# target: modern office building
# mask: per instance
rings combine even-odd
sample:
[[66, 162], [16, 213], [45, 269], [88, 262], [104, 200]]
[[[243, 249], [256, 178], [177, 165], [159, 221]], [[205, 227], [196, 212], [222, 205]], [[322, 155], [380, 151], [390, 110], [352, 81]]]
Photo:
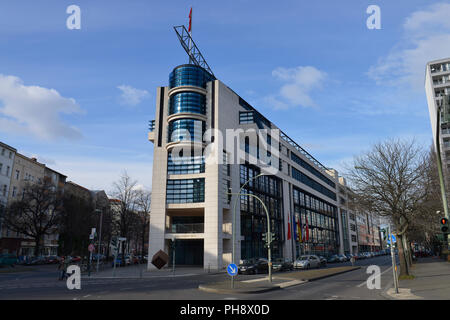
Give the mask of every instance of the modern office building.
[[[429, 111], [433, 137], [435, 145], [439, 144], [440, 146], [443, 172], [446, 179], [447, 192], [450, 185], [450, 177], [449, 173], [450, 167], [450, 58], [439, 60], [429, 62], [426, 67], [425, 82], [425, 89], [427, 97]], [[438, 110], [440, 110], [440, 122], [438, 125], [437, 120]], [[439, 133], [439, 138], [437, 137], [437, 133]]]
[[[272, 257], [294, 258], [304, 253], [321, 254], [344, 253], [341, 217], [349, 221], [347, 212], [338, 213], [338, 197], [339, 173], [324, 166], [242, 98], [204, 68], [191, 64], [177, 66], [169, 75], [169, 85], [157, 88], [155, 120], [151, 120], [148, 138], [154, 145], [149, 257], [162, 250], [172, 255], [174, 251], [177, 265], [201, 265], [206, 269], [214, 270], [221, 269], [232, 261], [233, 244], [232, 230], [233, 212], [235, 212], [235, 262], [250, 258], [267, 257], [267, 250], [262, 239], [267, 227], [266, 211], [257, 197], [263, 201], [270, 216], [270, 227], [275, 236], [272, 248]], [[155, 268], [151, 263], [149, 259], [149, 268]], [[347, 250], [352, 250], [349, 243]]]

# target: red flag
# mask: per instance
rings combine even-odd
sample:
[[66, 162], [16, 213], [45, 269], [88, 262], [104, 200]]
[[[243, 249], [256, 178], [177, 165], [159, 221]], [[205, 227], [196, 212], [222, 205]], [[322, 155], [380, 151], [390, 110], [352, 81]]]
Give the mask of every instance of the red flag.
[[288, 227], [287, 236], [287, 240], [290, 240], [291, 238], [291, 229], [290, 222], [288, 222]]
[[192, 18], [192, 8], [190, 9], [189, 20], [189, 25], [188, 32], [191, 32]]
[[308, 220], [306, 216], [305, 215], [306, 221], [306, 241], [309, 241], [309, 233]]

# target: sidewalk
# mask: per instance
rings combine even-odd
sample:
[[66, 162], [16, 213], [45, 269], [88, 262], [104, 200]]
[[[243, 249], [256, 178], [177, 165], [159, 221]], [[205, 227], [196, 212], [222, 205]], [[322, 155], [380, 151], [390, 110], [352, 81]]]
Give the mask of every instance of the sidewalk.
[[175, 277], [190, 276], [210, 274], [224, 274], [227, 272], [225, 270], [219, 271], [213, 271], [209, 272], [201, 267], [176, 267], [174, 273], [171, 268], [165, 267], [159, 270], [147, 270], [147, 264], [143, 264], [139, 265], [134, 265], [122, 267], [116, 267], [115, 272], [112, 267], [109, 267], [96, 273], [95, 270], [95, 264], [93, 267], [93, 272], [91, 272], [90, 278], [87, 273], [82, 273], [82, 279], [111, 279], [109, 278], [124, 279], [151, 278], [156, 277]]
[[411, 280], [400, 280], [399, 285], [400, 294], [396, 295], [393, 288], [389, 289], [387, 293], [391, 298], [398, 299], [403, 299], [450, 300], [450, 263], [440, 259], [430, 257], [428, 258], [421, 258], [412, 266], [411, 273], [415, 278]]
[[260, 293], [289, 287], [301, 284], [310, 281], [317, 280], [355, 270], [360, 269], [360, 266], [344, 266], [346, 267], [341, 267], [322, 269], [276, 273], [272, 274], [272, 283], [269, 283], [268, 276], [258, 277], [248, 280], [248, 277], [242, 277], [242, 280], [238, 279], [242, 276], [236, 276], [234, 283], [234, 289], [231, 288], [231, 279], [219, 282], [204, 284], [199, 286], [200, 290], [208, 292], [229, 294], [232, 293]]

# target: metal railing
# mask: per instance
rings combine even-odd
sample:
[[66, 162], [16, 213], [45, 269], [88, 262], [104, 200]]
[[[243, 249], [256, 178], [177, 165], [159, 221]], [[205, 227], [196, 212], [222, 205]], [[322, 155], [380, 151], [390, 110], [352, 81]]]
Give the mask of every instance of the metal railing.
[[166, 229], [166, 232], [171, 233], [204, 233], [204, 223], [195, 223], [191, 224], [173, 224], [170, 228]]
[[155, 128], [155, 120], [150, 120], [149, 123], [149, 128], [150, 132], [153, 132]]

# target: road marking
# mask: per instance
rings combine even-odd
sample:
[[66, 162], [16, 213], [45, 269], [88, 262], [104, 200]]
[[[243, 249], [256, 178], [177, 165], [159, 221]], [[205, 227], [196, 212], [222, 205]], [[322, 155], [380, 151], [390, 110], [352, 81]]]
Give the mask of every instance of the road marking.
[[[382, 275], [388, 271], [392, 269], [392, 266], [390, 267], [380, 274], [380, 278], [381, 276]], [[364, 281], [364, 282], [358, 285], [357, 286], [357, 287], [361, 287], [365, 285], [367, 285], [367, 281]]]

